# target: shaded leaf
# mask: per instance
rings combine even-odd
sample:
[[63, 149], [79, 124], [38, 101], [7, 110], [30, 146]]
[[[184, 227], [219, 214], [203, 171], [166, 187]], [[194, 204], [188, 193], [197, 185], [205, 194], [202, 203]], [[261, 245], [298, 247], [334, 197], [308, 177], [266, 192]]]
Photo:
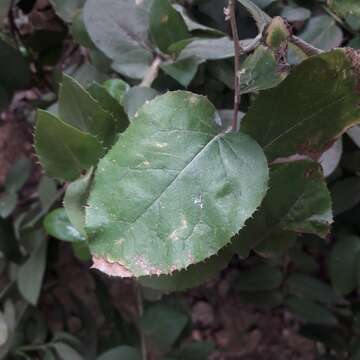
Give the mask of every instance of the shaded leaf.
[[286, 300], [286, 304], [294, 314], [298, 316], [305, 321], [314, 324], [320, 324], [324, 325], [333, 326], [337, 324], [337, 320], [335, 316], [329, 311], [324, 307], [313, 302], [309, 300], [301, 299], [295, 297], [291, 297]]
[[265, 309], [271, 308], [269, 309], [279, 306], [283, 304], [283, 295], [280, 289], [274, 289], [276, 290], [252, 291], [239, 291], [238, 295], [243, 303], [245, 303], [257, 306], [267, 308]]
[[179, 348], [171, 352], [164, 360], [205, 360], [209, 359], [210, 355], [214, 350], [214, 344], [209, 341], [199, 341], [195, 342], [186, 343]]
[[31, 254], [27, 261], [19, 267], [18, 275], [17, 280], [18, 287], [20, 292], [25, 299], [33, 305], [36, 305], [41, 291], [43, 277], [45, 272], [46, 263], [47, 245], [47, 241], [43, 235], [39, 232], [38, 239], [38, 245]]
[[133, 119], [136, 113], [141, 106], [147, 101], [151, 100], [159, 95], [158, 91], [148, 87], [144, 87], [136, 86], [127, 91], [124, 96], [123, 101], [124, 107], [129, 119]]
[[1, 195], [0, 196], [0, 217], [5, 218], [9, 216], [13, 211], [16, 207], [18, 197], [16, 193], [5, 193]]
[[249, 0], [238, 0], [242, 6], [244, 6], [251, 15], [255, 21], [258, 28], [259, 32], [262, 32], [267, 24], [271, 21], [271, 18], [254, 3], [253, 1]]
[[157, 304], [148, 308], [143, 315], [140, 321], [140, 325], [145, 335], [154, 347], [160, 351], [168, 351], [179, 337], [189, 320], [186, 314], [172, 307], [161, 304]]
[[56, 342], [51, 345], [55, 350], [56, 350], [57, 354], [61, 360], [84, 360], [83, 356], [76, 350], [65, 342]]
[[150, 0], [138, 2], [130, 0], [104, 0], [100, 2], [96, 0], [88, 0], [84, 7], [84, 19], [86, 27], [92, 40], [97, 47], [113, 60], [113, 68], [126, 76], [136, 78], [142, 78], [153, 59], [148, 39], [149, 25], [149, 10], [153, 1]]
[[345, 178], [338, 181], [330, 187], [333, 205], [333, 209], [334, 217], [346, 211], [351, 209], [357, 205], [360, 201], [360, 177], [348, 177], [350, 178]]
[[[332, 221], [330, 196], [325, 183], [320, 166], [316, 163], [306, 160], [301, 160], [275, 165], [271, 170], [270, 175], [269, 190], [262, 203], [260, 208], [254, 215], [254, 217], [248, 220], [245, 228], [241, 230], [236, 239], [233, 243], [233, 247], [243, 256], [247, 256], [250, 249], [264, 242], [275, 243], [272, 247], [277, 246], [277, 240], [284, 238], [286, 244], [290, 235], [289, 231], [312, 233], [324, 236], [328, 233], [330, 225]], [[257, 249], [261, 253], [269, 251], [269, 243], [266, 247]]]
[[323, 50], [329, 50], [338, 47], [342, 43], [343, 37], [343, 33], [340, 27], [336, 23], [336, 22], [331, 16], [327, 15], [321, 15], [311, 18], [309, 21], [303, 32], [300, 35], [301, 38], [314, 46]]
[[142, 358], [140, 351], [134, 348], [129, 346], [124, 345], [109, 350], [99, 356], [98, 356], [97, 360], [121, 360], [119, 359], [128, 360], [141, 360]]
[[17, 240], [15, 237], [14, 232], [12, 225], [8, 222], [0, 218], [0, 250], [9, 261], [18, 262], [21, 258], [21, 254]]
[[73, 226], [83, 235], [85, 236], [85, 208], [86, 202], [89, 194], [90, 186], [93, 172], [91, 169], [86, 175], [81, 177], [75, 181], [69, 184], [66, 190], [64, 198], [64, 208], [68, 218]]
[[41, 205], [44, 212], [48, 211], [50, 208], [59, 197], [60, 193], [57, 189], [57, 185], [55, 180], [50, 178], [46, 176], [43, 176], [39, 184], [38, 189], [38, 194]]
[[65, 241], [74, 242], [81, 241], [85, 240], [84, 236], [71, 224], [67, 215], [64, 208], [60, 208], [54, 210], [47, 215], [44, 220], [44, 227], [47, 233], [52, 236], [58, 239]]
[[328, 263], [331, 282], [338, 293], [342, 295], [346, 295], [352, 292], [358, 286], [357, 275], [357, 269], [360, 250], [360, 240], [357, 236], [339, 235], [339, 237], [336, 241], [334, 246], [330, 254]]
[[74, 180], [80, 176], [82, 172], [97, 163], [98, 159], [105, 153], [104, 149], [96, 138], [69, 125], [48, 112], [39, 110], [37, 118], [35, 134], [35, 148], [42, 166], [46, 173], [52, 176], [70, 181]]
[[172, 6], [168, 0], [153, 0], [150, 15], [150, 32], [153, 40], [160, 50], [166, 53], [170, 45], [177, 42], [190, 37], [190, 33], [188, 32], [187, 27], [182, 17]]
[[305, 154], [317, 157], [328, 148], [331, 143], [347, 128], [359, 122], [360, 114], [357, 105], [358, 100], [357, 83], [357, 76], [354, 72], [350, 58], [359, 56], [349, 51], [340, 49], [312, 57], [298, 65], [292, 73], [277, 87], [261, 93], [242, 121], [241, 130], [255, 138], [265, 151], [270, 161], [280, 157], [284, 157], [295, 154]]
[[277, 288], [281, 285], [283, 276], [281, 272], [278, 268], [264, 264], [265, 265], [260, 265], [249, 270], [245, 270], [240, 272], [237, 276], [235, 281], [233, 285], [237, 291], [259, 291], [272, 290]]
[[238, 133], [221, 134], [221, 122], [215, 109], [206, 98], [185, 91], [176, 91], [160, 96], [143, 106], [138, 112], [138, 116], [115, 145], [99, 163], [95, 176], [86, 211], [86, 231], [89, 236], [90, 248], [100, 267], [109, 265], [110, 273], [116, 274], [116, 264], [121, 274], [126, 267], [123, 276], [136, 275], [168, 274], [204, 260], [218, 252], [243, 225], [245, 221], [255, 210], [260, 203], [266, 190], [267, 172], [266, 160], [257, 144], [248, 137]]
[[181, 291], [195, 287], [210, 279], [226, 267], [230, 261], [233, 254], [229, 247], [221, 250], [219, 254], [211, 257], [203, 262], [191, 265], [185, 270], [175, 272], [170, 275], [140, 277], [138, 281], [144, 286], [165, 291]]
[[75, 16], [83, 6], [85, 2], [85, 0], [50, 0], [56, 12], [63, 20], [67, 22], [71, 22]]
[[287, 71], [281, 69], [276, 60], [273, 51], [262, 45], [257, 47], [254, 53], [248, 56], [241, 66], [241, 68], [238, 74], [240, 85], [240, 92], [243, 93], [255, 92], [271, 88], [276, 86], [287, 76]]
[[330, 304], [335, 303], [339, 301], [339, 297], [335, 294], [332, 288], [327, 284], [313, 277], [306, 275], [298, 273], [294, 273], [287, 279], [287, 283], [290, 293], [299, 297], [324, 303], [328, 303]]
[[26, 158], [21, 158], [15, 162], [11, 167], [5, 178], [5, 187], [8, 192], [15, 192], [21, 190], [21, 189], [29, 178], [31, 170], [31, 161]]
[[[111, 112], [105, 111], [95, 99], [74, 79], [64, 73], [63, 77], [63, 81], [60, 88], [59, 101], [59, 115], [65, 122], [82, 131], [97, 137], [100, 142], [107, 146], [111, 146], [117, 136], [118, 122], [124, 121], [126, 115], [122, 113], [123, 117], [119, 119], [111, 116]], [[101, 97], [101, 106], [104, 103], [103, 98], [104, 96], [99, 95], [99, 90], [96, 85], [93, 85], [93, 92], [95, 92], [97, 96]], [[107, 92], [103, 89], [106, 97]], [[118, 127], [122, 127], [121, 123]]]
[[109, 93], [115, 100], [122, 105], [123, 105], [123, 99], [125, 94], [130, 88], [130, 86], [124, 81], [120, 79], [111, 79], [104, 81], [103, 84], [102, 84]]

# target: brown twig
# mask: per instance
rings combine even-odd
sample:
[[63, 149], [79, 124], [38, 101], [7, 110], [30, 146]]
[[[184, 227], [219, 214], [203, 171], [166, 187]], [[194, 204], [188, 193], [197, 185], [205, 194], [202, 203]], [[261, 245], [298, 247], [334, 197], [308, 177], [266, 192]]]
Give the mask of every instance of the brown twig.
[[292, 36], [290, 39], [291, 44], [292, 43], [303, 51], [307, 56], [311, 56], [316, 55], [323, 53], [323, 51], [313, 46], [302, 39], [296, 36]]
[[241, 50], [238, 33], [235, 9], [235, 0], [229, 0], [228, 7], [225, 13], [226, 17], [230, 22], [231, 29], [234, 45], [234, 70], [235, 74], [234, 81], [234, 107], [232, 123], [232, 130], [237, 132], [238, 115], [240, 103], [240, 80], [238, 75], [240, 68], [240, 54]]

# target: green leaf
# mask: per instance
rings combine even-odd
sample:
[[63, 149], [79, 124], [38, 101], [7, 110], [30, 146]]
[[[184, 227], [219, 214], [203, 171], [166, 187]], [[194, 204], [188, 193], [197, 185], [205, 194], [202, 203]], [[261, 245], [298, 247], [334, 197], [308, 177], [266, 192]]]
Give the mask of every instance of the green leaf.
[[140, 277], [138, 281], [144, 286], [164, 291], [181, 291], [198, 286], [213, 277], [226, 267], [230, 261], [233, 253], [229, 248], [225, 248], [220, 251], [220, 253], [211, 257], [203, 262], [191, 265], [185, 270], [179, 271], [175, 271], [173, 274], [169, 275], [152, 276]]
[[241, 291], [237, 293], [243, 303], [250, 304], [257, 307], [262, 307], [266, 309], [271, 309], [276, 307], [282, 305], [284, 301], [282, 292], [279, 288], [274, 290], [256, 291]]
[[357, 0], [327, 0], [327, 2], [328, 6], [340, 16], [345, 17], [351, 15], [355, 16], [360, 17], [360, 10], [359, 5]]
[[134, 117], [139, 108], [147, 101], [151, 100], [159, 95], [158, 91], [148, 87], [135, 86], [126, 92], [124, 96], [123, 101], [124, 107], [129, 119], [133, 120]]
[[141, 360], [142, 358], [141, 353], [135, 348], [129, 346], [123, 345], [109, 350], [102, 354], [96, 359], [99, 360], [121, 360], [119, 359], [128, 360]]
[[235, 281], [233, 285], [236, 290], [241, 291], [259, 291], [272, 290], [277, 288], [281, 285], [283, 276], [281, 272], [278, 268], [264, 264], [248, 270], [241, 271], [237, 276]]
[[210, 355], [214, 350], [214, 344], [209, 341], [199, 341], [195, 342], [186, 343], [179, 348], [173, 351], [167, 356], [165, 360], [205, 360], [209, 359]]
[[181, 60], [175, 62], [171, 61], [166, 62], [162, 63], [160, 67], [163, 71], [181, 84], [182, 86], [187, 87], [193, 79], [198, 69], [199, 63], [198, 59], [192, 58], [189, 58]]
[[85, 207], [87, 199], [88, 198], [93, 171], [91, 169], [86, 175], [81, 177], [68, 185], [64, 198], [64, 206], [67, 216], [71, 223], [82, 235], [86, 236], [85, 229]]
[[342, 295], [347, 295], [357, 288], [357, 269], [360, 250], [360, 240], [357, 236], [339, 235], [330, 254], [328, 263], [331, 282], [338, 293]]
[[94, 136], [83, 132], [69, 125], [48, 112], [39, 110], [37, 118], [35, 134], [35, 148], [41, 164], [43, 168], [48, 175], [69, 181], [74, 180], [80, 176], [83, 171], [89, 169], [92, 165], [96, 164], [98, 160], [104, 153], [104, 149]]
[[243, 63], [239, 72], [238, 75], [240, 82], [240, 92], [243, 93], [255, 92], [271, 88], [277, 86], [281, 81], [285, 79], [287, 72], [286, 70], [282, 70], [279, 64], [277, 64], [273, 51], [263, 45], [259, 45], [253, 54], [249, 55]]
[[104, 81], [103, 84], [102, 84], [109, 93], [116, 101], [122, 105], [123, 105], [123, 99], [125, 94], [130, 88], [130, 86], [124, 81], [120, 79], [111, 79]]
[[60, 195], [60, 191], [58, 191], [56, 181], [53, 179], [46, 176], [43, 176], [39, 184], [38, 189], [38, 194], [42, 209], [46, 213], [54, 203], [59, 197]]
[[339, 298], [334, 292], [332, 288], [327, 284], [313, 277], [306, 275], [298, 273], [294, 273], [287, 279], [287, 283], [290, 293], [299, 297], [324, 303], [334, 304], [338, 302]]
[[[106, 111], [102, 107], [76, 80], [65, 74], [64, 73], [62, 84], [60, 88], [59, 103], [59, 115], [65, 122], [82, 131], [97, 137], [100, 142], [107, 146], [111, 146], [116, 138], [118, 127], [118, 122], [124, 121], [126, 115], [122, 113], [123, 118], [119, 119], [113, 117], [110, 112]], [[98, 88], [93, 89], [97, 96], [100, 96]], [[106, 97], [107, 92], [103, 89]], [[101, 100], [101, 104], [103, 104], [103, 97]], [[119, 126], [122, 127], [123, 123]]]
[[135, 120], [121, 136], [116, 144], [99, 163], [95, 176], [86, 211], [86, 231], [89, 236], [90, 248], [100, 268], [109, 266], [109, 271], [120, 276], [136, 276], [168, 274], [204, 260], [218, 252], [244, 224], [245, 220], [255, 211], [265, 194], [268, 174], [266, 159], [257, 144], [248, 137], [239, 133], [221, 133], [220, 118], [212, 104], [204, 97], [183, 91], [176, 91], [160, 96], [143, 106], [138, 112]]
[[15, 162], [11, 167], [9, 171], [6, 176], [4, 185], [8, 192], [16, 192], [20, 190], [24, 185], [28, 179], [30, 175], [31, 171], [31, 161], [26, 158], [21, 158]]
[[309, 300], [301, 299], [295, 297], [291, 297], [287, 299], [286, 304], [294, 314], [298, 316], [305, 321], [309, 323], [326, 325], [331, 326], [337, 325], [337, 320], [335, 316], [328, 310], [324, 307], [313, 302]]
[[58, 239], [65, 241], [72, 242], [81, 241], [85, 240], [84, 236], [71, 224], [67, 215], [64, 208], [60, 208], [54, 210], [47, 215], [44, 220], [44, 227], [47, 233], [52, 236]]
[[13, 211], [16, 207], [18, 197], [16, 193], [8, 193], [6, 192], [0, 196], [0, 217], [5, 218], [9, 216]]
[[351, 209], [357, 205], [360, 201], [360, 177], [348, 177], [350, 178], [345, 178], [338, 181], [330, 188], [332, 197], [333, 205], [333, 211], [335, 216], [336, 216], [346, 211]]
[[[113, 118], [114, 127], [113, 131], [117, 134], [124, 131], [129, 125], [129, 120], [122, 106], [106, 89], [106, 88], [94, 82], [88, 89], [90, 93], [98, 102], [104, 110], [112, 114]], [[109, 121], [105, 117], [103, 121]]]
[[111, 59], [113, 60], [113, 68], [126, 76], [141, 79], [150, 65], [153, 58], [148, 38], [149, 28], [149, 10], [153, 0], [142, 1], [116, 0], [104, 0], [100, 2], [97, 0], [88, 0], [84, 7], [84, 19], [86, 27], [91, 38], [95, 45]]
[[311, 17], [311, 11], [308, 9], [303, 7], [288, 5], [290, 6], [286, 6], [282, 9], [281, 16], [281, 17], [285, 18], [288, 22], [300, 22], [305, 21]]
[[50, 1], [54, 7], [55, 11], [60, 18], [67, 22], [72, 22], [72, 21], [74, 17], [80, 10], [83, 6], [85, 2], [85, 0], [50, 0]]
[[157, 304], [148, 308], [143, 315], [140, 321], [141, 328], [147, 338], [156, 349], [162, 352], [168, 351], [179, 337], [187, 324], [189, 320], [187, 315], [172, 307], [161, 304]]
[[27, 261], [19, 267], [17, 278], [17, 282], [19, 290], [23, 297], [29, 302], [33, 305], [36, 305], [41, 291], [43, 277], [45, 272], [46, 263], [47, 245], [47, 241], [45, 237], [39, 232], [38, 239], [38, 243], [36, 247], [31, 254]]
[[294, 264], [296, 269], [300, 271], [313, 273], [314, 272], [318, 271], [319, 267], [319, 266], [316, 260], [310, 255], [306, 253], [306, 252], [299, 248], [293, 248], [289, 250], [289, 255], [293, 264]]
[[85, 26], [83, 12], [82, 10], [79, 10], [76, 14], [72, 19], [72, 23], [70, 29], [71, 34], [75, 42], [86, 48], [90, 49], [94, 49], [96, 47], [95, 46], [90, 37]]
[[166, 53], [170, 45], [177, 42], [190, 37], [191, 36], [187, 29], [187, 27], [182, 17], [172, 6], [168, 0], [153, 0], [150, 16], [150, 32], [153, 40], [160, 50]]
[[250, 135], [261, 145], [270, 161], [280, 157], [284, 157], [295, 154], [304, 154], [317, 157], [328, 148], [331, 143], [349, 127], [360, 121], [360, 113], [358, 107], [357, 77], [350, 59], [352, 56], [355, 62], [357, 55], [349, 50], [338, 49], [325, 54], [314, 56], [303, 62], [277, 87], [261, 93], [242, 121], [241, 130]]
[[[314, 162], [306, 160], [301, 160], [276, 165], [271, 168], [270, 175], [269, 190], [266, 195], [259, 210], [254, 215], [254, 217], [248, 220], [245, 227], [239, 234], [233, 243], [233, 247], [243, 256], [247, 256], [250, 249], [265, 242], [269, 242], [271, 244], [284, 237], [286, 242], [289, 236], [288, 231], [312, 233], [324, 236], [328, 233], [330, 225], [332, 221], [331, 212], [331, 203], [330, 196], [325, 183], [320, 166]], [[261, 252], [269, 252], [269, 244], [267, 248], [257, 249]]]
[[55, 349], [57, 353], [57, 354], [61, 360], [84, 360], [83, 356], [76, 350], [65, 342], [56, 342], [52, 344], [51, 343], [51, 347]]
[[300, 35], [302, 39], [316, 47], [325, 50], [329, 50], [333, 48], [338, 47], [342, 43], [343, 37], [343, 33], [341, 29], [336, 22], [331, 16], [327, 15], [319, 15], [321, 16], [312, 17], [307, 24], [304, 30]]

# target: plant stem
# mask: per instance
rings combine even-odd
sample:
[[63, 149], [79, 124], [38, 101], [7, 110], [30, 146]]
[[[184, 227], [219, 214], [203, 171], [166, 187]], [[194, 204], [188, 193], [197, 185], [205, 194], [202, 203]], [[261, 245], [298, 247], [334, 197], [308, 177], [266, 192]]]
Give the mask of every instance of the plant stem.
[[160, 65], [161, 65], [162, 61], [161, 57], [160, 56], [156, 56], [153, 62], [147, 71], [141, 83], [140, 82], [140, 86], [145, 87], [150, 87], [153, 82], [156, 78], [158, 74]]
[[324, 51], [313, 46], [300, 38], [296, 36], [292, 36], [290, 39], [291, 44], [292, 43], [303, 51], [307, 56], [311, 56], [320, 54], [324, 52]]
[[239, 60], [241, 50], [238, 33], [235, 9], [235, 0], [229, 0], [228, 7], [228, 18], [230, 21], [232, 36], [234, 44], [234, 70], [235, 74], [234, 81], [234, 107], [232, 123], [232, 130], [237, 132], [238, 114], [240, 103], [240, 80], [238, 75], [240, 68], [240, 58]]

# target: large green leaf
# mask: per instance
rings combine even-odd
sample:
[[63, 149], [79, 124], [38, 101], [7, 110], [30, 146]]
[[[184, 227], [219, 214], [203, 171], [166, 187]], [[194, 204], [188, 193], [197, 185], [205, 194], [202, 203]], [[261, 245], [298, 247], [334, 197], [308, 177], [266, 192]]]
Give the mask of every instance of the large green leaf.
[[357, 286], [358, 283], [357, 278], [357, 273], [360, 250], [360, 238], [356, 236], [344, 235], [340, 235], [336, 238], [336, 242], [330, 254], [328, 263], [329, 267], [329, 272], [332, 283], [335, 289], [342, 295], [346, 295], [353, 291]]
[[221, 133], [221, 120], [214, 107], [206, 98], [184, 91], [176, 91], [160, 96], [145, 104], [137, 113], [135, 120], [121, 136], [116, 144], [98, 164], [86, 211], [86, 231], [89, 236], [90, 247], [95, 259], [95, 266], [118, 276], [135, 276], [168, 274], [204, 260], [218, 252], [244, 224], [259, 205], [265, 193], [268, 174], [266, 160], [261, 150], [253, 140], [240, 133]]
[[105, 150], [95, 137], [89, 134], [83, 132], [67, 124], [48, 112], [39, 110], [38, 113], [35, 134], [35, 148], [41, 164], [46, 173], [52, 176], [70, 181], [74, 180], [80, 176], [82, 172], [97, 163], [98, 159], [104, 154]]
[[233, 254], [233, 252], [227, 247], [220, 251], [220, 253], [211, 257], [203, 262], [191, 265], [186, 269], [181, 271], [176, 271], [170, 275], [150, 276], [140, 277], [139, 282], [143, 285], [155, 289], [166, 291], [181, 291], [195, 287], [212, 278], [213, 277], [227, 266]]
[[152, 0], [143, 1], [123, 0], [103, 0], [100, 2], [97, 0], [88, 0], [84, 7], [84, 19], [86, 27], [92, 40], [96, 46], [106, 54], [109, 58], [113, 60], [113, 67], [121, 73], [129, 77], [142, 78], [150, 65], [153, 57], [149, 43], [148, 35], [149, 29], [149, 11]]
[[[116, 137], [118, 128], [117, 119], [113, 117], [110, 111], [105, 111], [102, 107], [76, 80], [65, 74], [64, 73], [59, 98], [59, 115], [65, 122], [84, 132], [86, 132], [96, 137], [107, 146], [111, 146]], [[108, 94], [104, 88], [105, 96]], [[97, 89], [94, 89], [94, 92], [98, 93]], [[125, 113], [122, 118], [126, 118]], [[110, 99], [113, 98], [109, 95]]]
[[168, 0], [153, 0], [150, 16], [150, 32], [153, 40], [160, 50], [167, 52], [170, 45], [177, 42], [190, 37], [190, 33], [188, 32], [187, 27], [182, 17], [172, 6]]
[[255, 138], [265, 151], [269, 160], [294, 154], [299, 153], [317, 157], [328, 148], [331, 143], [349, 127], [360, 121], [360, 112], [358, 106], [357, 75], [352, 63], [351, 58], [355, 64], [359, 55], [351, 50], [338, 49], [325, 54], [312, 57], [298, 65], [294, 71], [277, 87], [261, 93], [242, 121], [241, 130]]
[[346, 17], [350, 15], [360, 17], [360, 9], [359, 4], [357, 0], [327, 0], [329, 7], [342, 17]]
[[[306, 160], [301, 160], [275, 165], [271, 170], [270, 175], [269, 190], [260, 208], [254, 215], [254, 217], [248, 220], [245, 228], [241, 230], [233, 244], [234, 248], [243, 256], [247, 255], [250, 249], [266, 241], [271, 242], [275, 242], [285, 234], [290, 231], [312, 233], [324, 236], [328, 233], [330, 224], [332, 222], [331, 211], [331, 202], [330, 195], [325, 183], [320, 166], [316, 163]], [[263, 248], [261, 252], [268, 252]]]

